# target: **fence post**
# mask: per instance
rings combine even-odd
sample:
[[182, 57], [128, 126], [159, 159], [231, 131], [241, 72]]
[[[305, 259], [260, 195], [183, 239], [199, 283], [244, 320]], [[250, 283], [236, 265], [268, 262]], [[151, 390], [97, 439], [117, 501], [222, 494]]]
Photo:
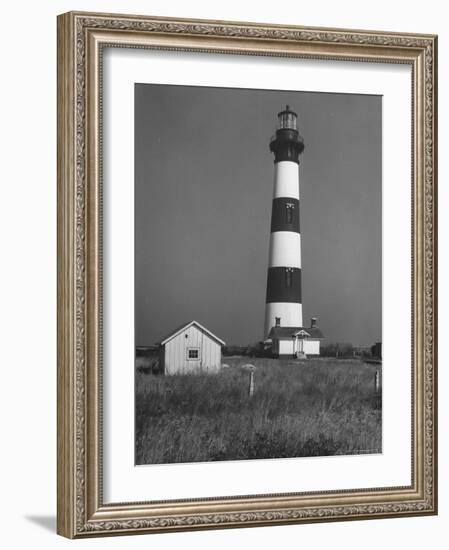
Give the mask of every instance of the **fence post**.
[[378, 369], [377, 368], [374, 377], [374, 388], [376, 393], [378, 393], [380, 388], [380, 374]]
[[251, 369], [249, 375], [249, 381], [248, 394], [250, 398], [253, 396], [254, 392], [254, 373], [253, 369]]

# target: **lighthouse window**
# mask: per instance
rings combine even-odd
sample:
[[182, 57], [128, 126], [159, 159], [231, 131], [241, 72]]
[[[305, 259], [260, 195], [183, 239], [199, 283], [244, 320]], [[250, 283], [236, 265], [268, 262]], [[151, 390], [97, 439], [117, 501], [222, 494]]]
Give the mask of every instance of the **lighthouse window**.
[[288, 224], [292, 224], [293, 222], [293, 210], [294, 206], [292, 204], [288, 203], [286, 205], [286, 223]]
[[288, 287], [289, 289], [292, 285], [292, 270], [288, 269], [287, 269], [285, 275], [286, 279], [285, 280], [287, 289]]

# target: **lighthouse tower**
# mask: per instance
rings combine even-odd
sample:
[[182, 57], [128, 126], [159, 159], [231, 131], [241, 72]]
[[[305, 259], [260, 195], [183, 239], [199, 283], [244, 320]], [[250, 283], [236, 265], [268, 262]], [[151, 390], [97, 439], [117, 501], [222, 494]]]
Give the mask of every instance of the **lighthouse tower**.
[[278, 122], [276, 134], [272, 138], [270, 142], [270, 150], [274, 155], [275, 168], [271, 223], [265, 318], [265, 338], [269, 335], [271, 329], [276, 326], [293, 327], [303, 327], [301, 283], [301, 247], [299, 205], [299, 157], [304, 149], [304, 141], [297, 128], [297, 114], [289, 109], [288, 104], [285, 109], [278, 114]]

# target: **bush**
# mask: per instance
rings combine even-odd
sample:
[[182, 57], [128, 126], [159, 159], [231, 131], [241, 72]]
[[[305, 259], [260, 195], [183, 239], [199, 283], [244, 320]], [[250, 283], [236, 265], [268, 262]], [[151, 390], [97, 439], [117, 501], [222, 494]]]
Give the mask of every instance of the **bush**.
[[320, 355], [324, 357], [350, 358], [354, 356], [354, 349], [352, 344], [348, 343], [330, 343], [320, 347], [321, 351]]

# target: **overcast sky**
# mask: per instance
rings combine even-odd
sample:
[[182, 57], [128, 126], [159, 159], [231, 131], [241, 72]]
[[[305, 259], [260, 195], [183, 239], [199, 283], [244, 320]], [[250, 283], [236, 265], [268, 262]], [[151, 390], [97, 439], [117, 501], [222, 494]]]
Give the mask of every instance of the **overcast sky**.
[[300, 166], [300, 216], [302, 247], [302, 292], [304, 324], [308, 326], [311, 316], [317, 316], [327, 342], [350, 342], [354, 344], [371, 344], [381, 339], [382, 202], [381, 161], [382, 99], [378, 96], [135, 84], [135, 169], [136, 223], [135, 246], [136, 345], [154, 344], [177, 325], [196, 319], [228, 344], [246, 344], [263, 339], [264, 314], [274, 166], [268, 143], [275, 130], [277, 113], [287, 104], [299, 114], [299, 128], [306, 144]]

